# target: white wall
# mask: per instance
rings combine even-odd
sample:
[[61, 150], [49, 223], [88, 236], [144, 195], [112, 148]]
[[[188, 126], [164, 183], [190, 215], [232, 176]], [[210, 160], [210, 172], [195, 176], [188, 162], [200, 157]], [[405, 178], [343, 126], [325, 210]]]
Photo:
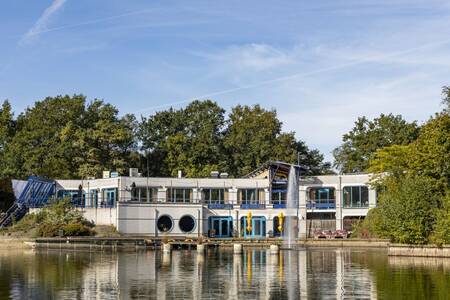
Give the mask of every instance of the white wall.
[[84, 217], [88, 220], [93, 222], [97, 225], [112, 225], [116, 227], [117, 227], [117, 208], [82, 208], [84, 209], [80, 209], [83, 213]]

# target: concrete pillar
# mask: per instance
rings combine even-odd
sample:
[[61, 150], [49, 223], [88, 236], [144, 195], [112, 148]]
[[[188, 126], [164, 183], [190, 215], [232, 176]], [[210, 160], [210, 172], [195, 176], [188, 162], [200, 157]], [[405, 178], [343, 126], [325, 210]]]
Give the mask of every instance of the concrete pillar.
[[197, 244], [197, 252], [200, 253], [204, 253], [205, 249], [205, 245], [203, 244]]
[[193, 193], [192, 191], [192, 196], [191, 203], [201, 203], [201, 189], [195, 188], [192, 189]]
[[336, 221], [336, 230], [342, 230], [343, 228], [342, 206], [343, 208], [342, 190], [340, 184], [336, 189], [336, 211], [335, 215]]
[[376, 194], [376, 190], [372, 189], [369, 189], [369, 208], [373, 208], [376, 207], [377, 203]]
[[279, 251], [279, 246], [277, 245], [270, 245], [270, 254], [275, 255], [277, 255]]
[[233, 244], [233, 250], [234, 254], [241, 254], [242, 252], [242, 244]]
[[233, 187], [228, 190], [229, 196], [229, 203], [234, 205], [238, 204], [237, 201], [237, 188]]
[[162, 247], [163, 253], [167, 253], [166, 254], [171, 252], [172, 246], [171, 248], [171, 244], [167, 243], [163, 243], [165, 244], [162, 244]]
[[162, 188], [158, 188], [157, 195], [157, 202], [165, 202], [167, 201], [166, 196], [167, 198], [167, 188], [165, 187], [160, 187]]
[[299, 220], [298, 225], [299, 223], [299, 238], [302, 239], [306, 239], [307, 235], [307, 209], [306, 205], [307, 201], [307, 187], [305, 186], [300, 186], [299, 189], [299, 211], [298, 216]]
[[265, 198], [265, 202], [264, 202], [266, 206], [270, 205], [271, 204], [270, 202], [271, 198], [270, 200], [271, 197], [270, 193], [269, 188], [265, 188], [264, 190]]

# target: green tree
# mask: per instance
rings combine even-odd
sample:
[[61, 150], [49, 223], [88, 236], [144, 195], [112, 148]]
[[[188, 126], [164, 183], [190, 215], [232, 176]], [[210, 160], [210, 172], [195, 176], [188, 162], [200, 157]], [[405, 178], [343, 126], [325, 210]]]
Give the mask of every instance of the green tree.
[[335, 161], [334, 165], [342, 172], [362, 172], [366, 171], [369, 165], [369, 160], [373, 158], [376, 151], [384, 147], [395, 145], [406, 145], [415, 140], [418, 134], [418, 127], [416, 122], [409, 123], [403, 119], [400, 115], [395, 116], [391, 114], [387, 115], [381, 114], [379, 118], [375, 118], [372, 122], [365, 117], [360, 117], [355, 123], [354, 128], [343, 136], [343, 144], [333, 151]]
[[428, 242], [433, 231], [437, 213], [442, 204], [442, 191], [437, 189], [435, 181], [427, 177], [407, 175], [399, 178], [389, 177], [384, 181], [386, 189], [379, 195], [377, 208], [367, 216], [362, 227], [368, 229], [372, 235], [390, 239], [394, 242], [413, 244], [424, 244]]
[[75, 135], [77, 139], [75, 143], [77, 150], [77, 155], [75, 161], [77, 165], [78, 175], [82, 177], [91, 177], [100, 176], [103, 170], [114, 170], [123, 174], [127, 168], [137, 161], [132, 157], [136, 150], [136, 121], [134, 115], [126, 115], [120, 118], [118, 116], [118, 110], [110, 104], [106, 104], [100, 100], [95, 100], [87, 106], [82, 118], [84, 126], [78, 129]]
[[28, 109], [18, 117], [16, 133], [7, 148], [7, 163], [9, 175], [22, 178], [32, 174], [44, 176], [52, 178], [74, 178], [77, 174], [77, 169], [73, 158], [77, 155], [76, 150], [73, 146], [76, 139], [75, 133], [82, 124], [82, 116], [84, 109], [85, 96], [75, 95], [73, 97], [67, 96], [60, 96], [53, 98], [49, 97], [41, 101], [37, 101], [33, 107]]
[[[275, 110], [268, 111], [257, 105], [252, 107], [239, 105], [233, 108], [229, 116], [229, 125], [225, 135], [224, 144], [228, 157], [229, 173], [235, 176], [242, 176], [252, 171], [265, 162], [269, 160], [283, 160], [287, 158], [292, 158], [295, 151], [294, 139], [290, 136], [280, 136], [282, 123], [278, 120], [277, 115]], [[288, 157], [283, 157], [276, 155], [276, 148], [284, 151], [281, 153]]]
[[4, 177], [8, 175], [9, 171], [5, 162], [6, 158], [6, 150], [14, 135], [15, 131], [15, 123], [13, 119], [13, 115], [10, 103], [6, 99], [1, 106], [0, 113], [0, 176]]
[[446, 113], [440, 113], [435, 115], [435, 117], [431, 119], [421, 128], [419, 136], [415, 142], [411, 144], [411, 152], [409, 160], [409, 169], [415, 173], [424, 176], [428, 176], [437, 180], [441, 183], [443, 187], [450, 188], [450, 115]]
[[444, 86], [442, 90], [442, 103], [444, 106], [444, 112], [449, 113], [450, 113], [450, 87], [448, 86]]
[[222, 143], [223, 137], [223, 129], [225, 124], [224, 117], [225, 111], [214, 102], [210, 100], [204, 101], [194, 101], [185, 108], [178, 110], [169, 109], [168, 111], [159, 112], [152, 116], [143, 120], [140, 127], [140, 136], [143, 143], [143, 150], [147, 152], [151, 161], [156, 163], [151, 171], [152, 175], [166, 175], [175, 176], [180, 169], [187, 177], [201, 177], [208, 176], [212, 170], [223, 170], [225, 166]]

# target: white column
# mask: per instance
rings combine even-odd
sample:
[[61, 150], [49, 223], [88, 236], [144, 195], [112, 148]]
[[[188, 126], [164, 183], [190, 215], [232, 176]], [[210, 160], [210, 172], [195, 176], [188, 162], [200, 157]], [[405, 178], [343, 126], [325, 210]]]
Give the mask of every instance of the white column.
[[306, 198], [307, 192], [307, 187], [305, 186], [300, 186], [299, 189], [299, 216], [298, 214], [299, 220], [299, 238], [304, 240], [307, 236], [307, 227], [306, 229], [307, 223], [307, 211], [306, 204], [307, 200]]
[[336, 221], [336, 230], [342, 230], [343, 228], [342, 207], [343, 203], [342, 198], [342, 191], [340, 186], [337, 186], [336, 191], [336, 197], [335, 202], [336, 200], [336, 211], [335, 215]]
[[160, 187], [162, 188], [158, 188], [157, 197], [157, 202], [165, 202], [168, 200], [166, 199], [167, 193], [167, 188], [165, 187]]
[[270, 205], [270, 200], [271, 194], [270, 196], [269, 188], [265, 188], [264, 190], [265, 196], [265, 204], [266, 206]]
[[193, 188], [192, 203], [198, 203], [202, 202], [200, 200], [200, 193], [201, 195], [200, 189], [196, 188]]
[[373, 208], [376, 207], [377, 203], [375, 202], [377, 202], [376, 195], [376, 190], [372, 189], [369, 189], [369, 208]]
[[237, 190], [238, 192], [237, 188], [233, 187], [228, 190], [229, 196], [229, 203], [234, 205], [238, 204], [237, 201]]

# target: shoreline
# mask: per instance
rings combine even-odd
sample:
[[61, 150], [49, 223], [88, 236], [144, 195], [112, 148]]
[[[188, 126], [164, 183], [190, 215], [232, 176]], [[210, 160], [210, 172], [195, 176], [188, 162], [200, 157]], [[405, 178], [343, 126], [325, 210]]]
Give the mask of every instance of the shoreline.
[[[46, 249], [82, 251], [119, 251], [156, 250], [161, 248], [161, 244], [165, 242], [171, 244], [174, 250], [180, 249], [193, 250], [197, 248], [198, 241], [195, 239], [161, 237], [147, 237], [139, 236], [129, 237], [125, 236], [119, 237], [69, 237], [35, 238], [13, 237], [5, 236], [0, 238], [0, 250], [25, 249]], [[450, 245], [446, 245], [439, 247], [432, 245], [417, 245], [391, 244], [388, 240], [378, 239], [371, 239], [367, 240], [359, 239], [310, 239], [306, 240], [298, 240], [296, 244], [297, 249], [306, 248], [369, 248], [386, 249], [389, 257], [419, 257], [450, 258]], [[282, 246], [284, 240], [278, 239], [263, 239], [259, 240], [237, 239], [205, 239], [200, 242], [208, 248], [232, 248], [234, 244], [241, 244], [243, 248], [253, 248], [268, 249], [272, 245]]]

